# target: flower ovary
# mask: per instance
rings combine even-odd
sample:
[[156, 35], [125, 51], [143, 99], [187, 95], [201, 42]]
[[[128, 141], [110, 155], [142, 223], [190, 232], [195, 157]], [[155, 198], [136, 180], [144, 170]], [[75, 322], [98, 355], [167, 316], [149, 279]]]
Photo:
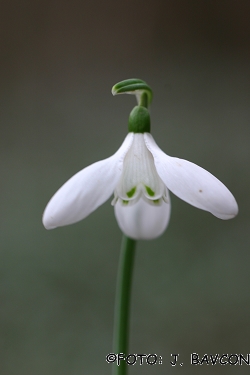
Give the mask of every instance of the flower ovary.
[[142, 106], [136, 106], [131, 112], [129, 117], [129, 121], [128, 128], [129, 132], [137, 133], [141, 133], [150, 132], [150, 117], [147, 108], [146, 108]]

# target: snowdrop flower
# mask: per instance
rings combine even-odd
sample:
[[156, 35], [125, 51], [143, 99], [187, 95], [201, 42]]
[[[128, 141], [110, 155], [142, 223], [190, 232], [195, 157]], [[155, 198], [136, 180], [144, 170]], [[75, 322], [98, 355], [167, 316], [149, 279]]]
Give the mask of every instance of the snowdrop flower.
[[236, 216], [238, 212], [238, 207], [234, 197], [224, 184], [206, 170], [188, 161], [167, 155], [159, 148], [150, 133], [150, 120], [149, 113], [146, 107], [152, 96], [151, 90], [144, 81], [134, 79], [123, 81], [113, 87], [113, 94], [122, 93], [131, 93], [136, 95], [139, 105], [132, 110], [129, 120], [129, 132], [121, 146], [115, 154], [108, 158], [97, 162], [83, 169], [67, 181], [55, 194], [48, 203], [43, 216], [43, 225], [48, 229], [75, 223], [85, 218], [114, 194], [113, 204], [116, 218], [121, 230], [129, 237], [135, 239], [152, 239], [162, 235], [168, 224], [171, 210], [169, 190], [183, 200], [193, 206], [209, 212], [221, 219], [230, 219]]

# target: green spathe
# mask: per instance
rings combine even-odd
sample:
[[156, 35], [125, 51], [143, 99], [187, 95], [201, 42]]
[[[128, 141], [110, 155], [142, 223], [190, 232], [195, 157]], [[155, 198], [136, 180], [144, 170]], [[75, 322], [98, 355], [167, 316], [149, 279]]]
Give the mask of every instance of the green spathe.
[[125, 93], [130, 94], [134, 94], [136, 97], [139, 105], [143, 106], [147, 108], [150, 103], [151, 103], [153, 95], [151, 88], [149, 87], [145, 81], [138, 79], [129, 79], [122, 81], [113, 86], [112, 90], [112, 94], [115, 95]]
[[150, 133], [150, 116], [148, 111], [146, 107], [141, 106], [138, 106], [134, 107], [130, 114], [129, 119], [128, 128], [129, 132], [139, 133], [143, 133], [147, 132]]

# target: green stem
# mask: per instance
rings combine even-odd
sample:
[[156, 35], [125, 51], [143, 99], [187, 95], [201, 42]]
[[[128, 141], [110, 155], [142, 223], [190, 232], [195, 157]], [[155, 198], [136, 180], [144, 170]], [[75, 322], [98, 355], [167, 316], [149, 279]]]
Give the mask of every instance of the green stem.
[[139, 102], [139, 105], [144, 107], [147, 108], [148, 108], [148, 96], [146, 92], [145, 92], [141, 94]]
[[[123, 235], [120, 258], [119, 262], [117, 284], [115, 304], [115, 311], [114, 334], [113, 352], [116, 354], [122, 353], [126, 356], [128, 353], [129, 331], [129, 323], [130, 301], [130, 295], [132, 280], [132, 275], [135, 251], [136, 241]], [[115, 362], [113, 365], [113, 375], [126, 375], [127, 371], [127, 365], [125, 361], [121, 360], [119, 367]]]

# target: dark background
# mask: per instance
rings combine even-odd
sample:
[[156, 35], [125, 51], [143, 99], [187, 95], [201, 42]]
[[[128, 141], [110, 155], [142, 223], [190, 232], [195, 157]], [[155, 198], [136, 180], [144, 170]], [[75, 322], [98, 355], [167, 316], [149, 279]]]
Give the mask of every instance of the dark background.
[[[117, 150], [126, 135], [128, 114], [135, 104], [135, 98], [128, 96], [112, 97], [110, 89], [117, 81], [134, 77], [146, 80], [155, 92], [151, 110], [152, 132], [157, 143], [166, 153], [192, 161], [209, 170], [227, 185], [238, 201], [240, 213], [234, 220], [222, 221], [203, 211], [195, 209], [172, 195], [172, 214], [169, 228], [158, 240], [139, 242], [136, 258], [132, 300], [130, 353], [156, 353], [163, 357], [163, 365], [130, 367], [130, 374], [158, 375], [173, 374], [248, 374], [249, 366], [212, 365], [190, 366], [190, 353], [200, 354], [250, 353], [249, 234], [249, 134], [250, 44], [249, 1], [158, 0], [154, 1], [58, 1], [2, 0], [0, 6], [0, 54], [1, 178], [0, 321], [0, 374], [5, 375], [54, 375], [111, 374], [111, 365], [106, 364], [105, 357], [112, 349], [113, 305], [121, 234], [109, 201], [81, 223], [47, 232], [41, 224], [42, 212], [53, 193], [74, 173], [93, 162], [108, 157]], [[170, 353], [179, 353], [183, 366], [170, 367]]]

